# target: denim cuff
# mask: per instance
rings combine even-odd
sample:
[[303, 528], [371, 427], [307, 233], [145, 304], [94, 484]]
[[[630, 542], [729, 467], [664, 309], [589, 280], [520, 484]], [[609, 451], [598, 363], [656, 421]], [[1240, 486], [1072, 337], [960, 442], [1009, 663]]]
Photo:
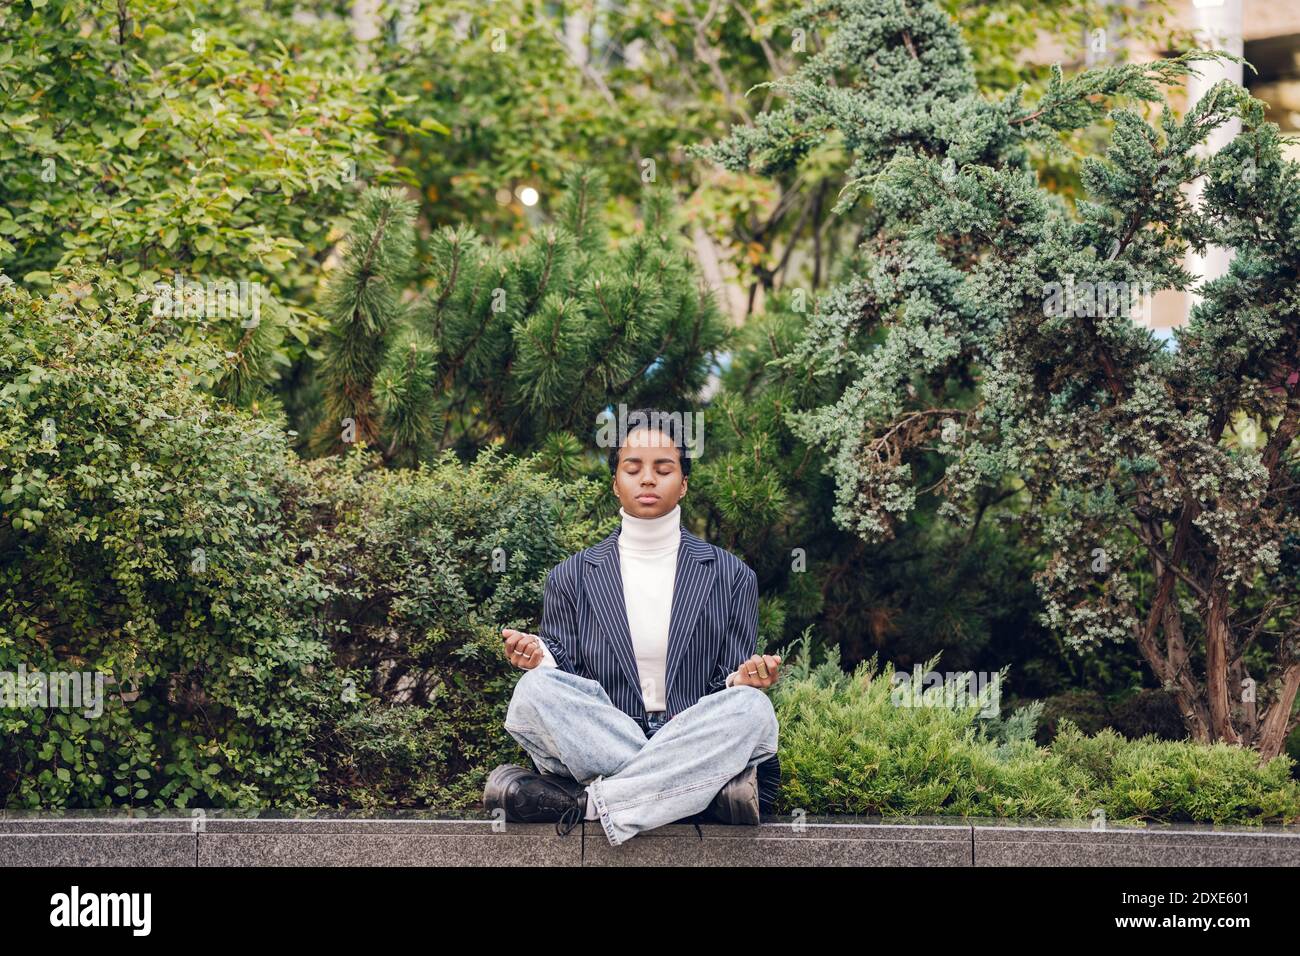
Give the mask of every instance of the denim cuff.
[[604, 798], [599, 789], [600, 784], [603, 780], [603, 776], [599, 776], [588, 785], [588, 794], [593, 799], [608, 841], [611, 846], [617, 846], [619, 842], [612, 823], [609, 817], [609, 812]]

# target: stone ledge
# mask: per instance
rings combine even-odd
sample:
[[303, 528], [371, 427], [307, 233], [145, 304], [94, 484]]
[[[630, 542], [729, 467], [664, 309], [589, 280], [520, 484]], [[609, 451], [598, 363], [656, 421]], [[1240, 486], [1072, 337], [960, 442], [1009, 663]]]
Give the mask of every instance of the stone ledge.
[[261, 816], [212, 811], [199, 817], [0, 814], [0, 866], [905, 866], [1300, 866], [1300, 827], [1221, 827], [1186, 825], [1114, 826], [1095, 830], [1086, 822], [977, 820], [954, 818], [807, 817], [795, 823], [786, 818], [769, 818], [757, 827], [674, 824], [641, 834], [619, 847], [609, 846], [599, 825], [587, 823], [561, 838], [551, 825], [494, 824], [492, 820], [451, 820], [419, 815], [368, 817], [333, 814], [310, 816]]
[[848, 824], [805, 821], [801, 826], [789, 823], [762, 823], [758, 828], [703, 824], [698, 827], [672, 824], [643, 833], [615, 848], [609, 845], [600, 826], [589, 828], [583, 861], [587, 866], [653, 866], [676, 865], [709, 866], [972, 866], [971, 827], [958, 825]]
[[77, 813], [55, 816], [0, 813], [0, 866], [173, 867], [195, 867], [197, 859], [197, 839], [189, 819], [91, 815]]
[[1300, 827], [1201, 826], [1184, 824], [1161, 824], [1144, 827], [1117, 825], [1095, 830], [1087, 823], [1062, 822], [1050, 825], [1010, 821], [989, 821], [972, 824], [976, 864], [982, 866], [1300, 866]]
[[88, 832], [26, 833], [0, 833], [0, 867], [35, 867], [58, 866], [81, 867], [193, 867], [197, 865], [197, 837], [192, 835], [170, 834], [119, 834]]

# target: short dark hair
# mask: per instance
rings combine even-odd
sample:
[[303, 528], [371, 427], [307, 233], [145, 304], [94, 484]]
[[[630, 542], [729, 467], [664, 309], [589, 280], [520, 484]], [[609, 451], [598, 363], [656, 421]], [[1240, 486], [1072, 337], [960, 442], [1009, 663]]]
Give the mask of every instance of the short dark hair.
[[[655, 428], [670, 439], [678, 450], [681, 469], [684, 476], [689, 477], [691, 466], [691, 457], [687, 452], [681, 432], [680, 415], [673, 415], [654, 408], [641, 408], [627, 413], [627, 434], [644, 427]], [[608, 456], [608, 464], [612, 476], [617, 473], [622, 443], [617, 440], [611, 444]]]

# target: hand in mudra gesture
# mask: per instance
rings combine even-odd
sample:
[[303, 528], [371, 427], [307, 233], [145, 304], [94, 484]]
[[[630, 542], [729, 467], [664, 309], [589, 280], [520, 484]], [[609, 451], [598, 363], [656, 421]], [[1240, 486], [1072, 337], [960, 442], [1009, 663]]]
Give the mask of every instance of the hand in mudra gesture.
[[543, 647], [540, 637], [506, 627], [502, 632], [504, 641], [506, 654], [511, 663], [524, 670], [530, 670], [538, 666], [544, 659]]
[[771, 687], [778, 679], [778, 669], [782, 658], [776, 655], [763, 655], [755, 654], [738, 667], [732, 686], [745, 685], [761, 688]]

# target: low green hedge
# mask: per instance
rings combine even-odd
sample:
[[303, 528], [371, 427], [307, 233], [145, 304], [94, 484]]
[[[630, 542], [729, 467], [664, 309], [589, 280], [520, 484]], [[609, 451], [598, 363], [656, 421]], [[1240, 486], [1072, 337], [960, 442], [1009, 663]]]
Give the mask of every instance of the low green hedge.
[[[1163, 741], [1149, 736], [1131, 742], [1109, 729], [1088, 737], [1067, 719], [1050, 745], [1041, 748], [1032, 741], [1039, 708], [1026, 708], [1006, 717], [981, 719], [976, 708], [942, 703], [936, 690], [926, 692], [933, 706], [896, 706], [888, 668], [882, 671], [873, 657], [846, 675], [833, 657], [814, 664], [805, 639], [771, 694], [780, 722], [780, 756], [784, 781], [777, 812], [791, 813], [899, 816], [928, 815], [1056, 819], [1094, 819], [1102, 813], [1107, 821], [1187, 822], [1252, 824], [1300, 822], [1300, 783], [1290, 776], [1291, 758], [1282, 755], [1261, 766], [1255, 752], [1232, 746]], [[933, 659], [922, 670], [935, 669]]]

